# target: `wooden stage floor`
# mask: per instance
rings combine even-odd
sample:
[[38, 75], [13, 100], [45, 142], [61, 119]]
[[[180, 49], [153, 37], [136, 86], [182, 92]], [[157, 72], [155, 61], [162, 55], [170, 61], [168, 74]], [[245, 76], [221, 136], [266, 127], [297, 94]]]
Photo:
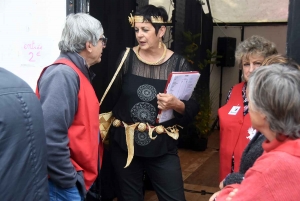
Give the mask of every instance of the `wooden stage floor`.
[[[219, 132], [217, 129], [209, 138], [208, 143], [208, 147], [205, 151], [201, 152], [183, 149], [179, 149], [179, 154], [181, 165], [185, 191], [186, 201], [208, 201], [211, 195], [210, 194], [203, 195], [199, 192], [204, 191], [211, 193], [213, 193], [219, 190], [218, 185], [219, 187], [219, 151], [218, 153], [219, 145]], [[145, 197], [145, 201], [158, 201], [155, 191], [146, 191]]]

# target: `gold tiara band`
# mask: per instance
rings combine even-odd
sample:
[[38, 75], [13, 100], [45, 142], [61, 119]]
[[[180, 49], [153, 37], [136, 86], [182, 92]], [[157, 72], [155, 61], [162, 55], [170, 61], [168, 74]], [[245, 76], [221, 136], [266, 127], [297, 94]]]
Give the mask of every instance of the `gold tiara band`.
[[[145, 21], [143, 16], [132, 16], [131, 12], [129, 17], [128, 15], [129, 24], [130, 23], [132, 28], [133, 26], [134, 28], [134, 24], [137, 23], [148, 22], [146, 19]], [[151, 16], [151, 23], [171, 23], [169, 22], [164, 22], [162, 17], [158, 16], [158, 17]]]

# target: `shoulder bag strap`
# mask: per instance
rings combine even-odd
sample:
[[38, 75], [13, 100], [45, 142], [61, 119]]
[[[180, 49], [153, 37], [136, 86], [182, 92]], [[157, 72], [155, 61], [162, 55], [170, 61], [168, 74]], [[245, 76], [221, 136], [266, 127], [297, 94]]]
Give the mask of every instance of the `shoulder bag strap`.
[[110, 88], [114, 81], [124, 62], [130, 50], [130, 48], [126, 48], [126, 50], [122, 59], [114, 75], [107, 88], [103, 95], [99, 104], [100, 105], [101, 105]]

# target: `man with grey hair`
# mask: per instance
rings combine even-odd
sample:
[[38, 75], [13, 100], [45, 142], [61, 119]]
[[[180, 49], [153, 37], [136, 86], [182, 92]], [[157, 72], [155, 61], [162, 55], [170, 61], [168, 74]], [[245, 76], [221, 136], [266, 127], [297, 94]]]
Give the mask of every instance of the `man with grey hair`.
[[71, 14], [67, 17], [66, 21], [59, 44], [59, 48], [61, 52], [57, 60], [52, 64], [43, 70], [39, 79], [36, 94], [40, 99], [42, 106], [44, 117], [48, 158], [48, 167], [50, 200], [70, 201], [80, 201], [84, 199], [86, 192], [90, 189], [98, 174], [99, 153], [101, 153], [102, 145], [99, 141], [99, 124], [98, 120], [99, 108], [99, 102], [92, 86], [91, 81], [94, 75], [90, 70], [91, 66], [101, 61], [102, 52], [106, 45], [107, 39], [103, 34], [103, 29], [101, 24], [98, 20], [87, 14], [81, 13]]

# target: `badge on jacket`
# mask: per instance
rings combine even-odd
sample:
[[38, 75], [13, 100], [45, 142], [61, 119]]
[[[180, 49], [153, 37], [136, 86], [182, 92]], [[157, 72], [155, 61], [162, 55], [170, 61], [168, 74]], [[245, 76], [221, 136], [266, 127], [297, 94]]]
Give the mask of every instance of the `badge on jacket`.
[[228, 114], [231, 115], [236, 115], [241, 107], [239, 106], [233, 106], [229, 112]]

